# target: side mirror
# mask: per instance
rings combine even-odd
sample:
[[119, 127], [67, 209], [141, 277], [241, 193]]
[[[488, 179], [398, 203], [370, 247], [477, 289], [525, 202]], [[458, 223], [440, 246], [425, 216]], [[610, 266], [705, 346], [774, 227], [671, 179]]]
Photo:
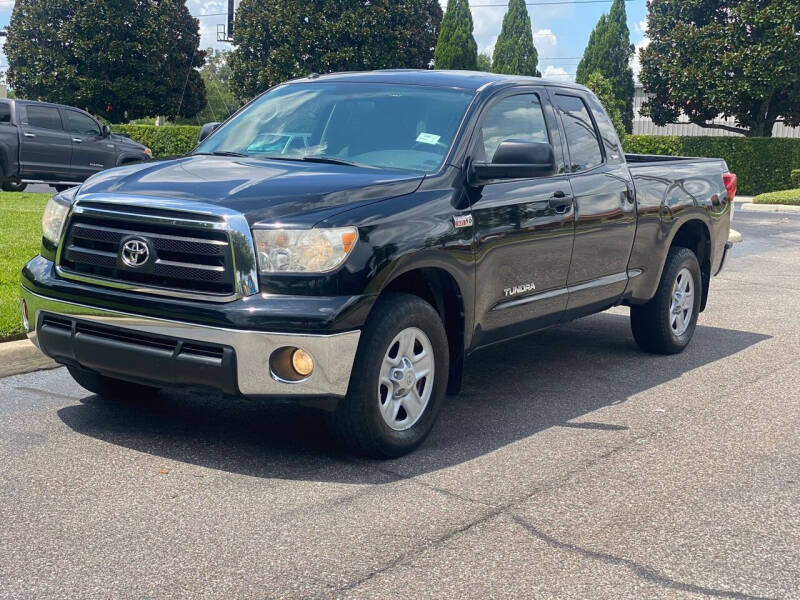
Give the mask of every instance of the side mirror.
[[207, 123], [202, 126], [199, 136], [198, 143], [203, 141], [205, 139], [219, 127], [221, 123], [217, 122], [210, 122], [212, 123]]
[[111, 131], [109, 127], [109, 126], [104, 124], [103, 126], [102, 124], [102, 137], [108, 137], [111, 135]]
[[482, 183], [493, 180], [504, 179], [514, 179], [553, 176], [556, 172], [555, 158], [552, 145], [546, 142], [538, 142], [527, 140], [506, 140], [501, 143], [496, 150], [491, 163], [473, 163], [471, 177], [472, 183]]

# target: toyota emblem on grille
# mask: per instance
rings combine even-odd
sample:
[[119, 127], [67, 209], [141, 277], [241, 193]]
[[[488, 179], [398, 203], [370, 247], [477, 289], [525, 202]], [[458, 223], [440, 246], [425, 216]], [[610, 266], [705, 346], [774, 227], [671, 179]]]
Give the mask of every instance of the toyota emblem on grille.
[[128, 240], [124, 243], [120, 252], [121, 261], [128, 267], [137, 268], [147, 263], [150, 256], [150, 247], [146, 240], [139, 238], [134, 238]]

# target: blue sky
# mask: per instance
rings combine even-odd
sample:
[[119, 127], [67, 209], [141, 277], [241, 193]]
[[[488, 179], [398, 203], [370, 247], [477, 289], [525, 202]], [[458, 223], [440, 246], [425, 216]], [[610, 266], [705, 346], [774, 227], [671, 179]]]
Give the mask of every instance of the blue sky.
[[[535, 43], [540, 55], [540, 69], [546, 77], [554, 79], [573, 79], [579, 58], [582, 54], [590, 33], [600, 16], [610, 8], [610, 1], [578, 4], [560, 4], [529, 6]], [[480, 50], [491, 51], [501, 27], [505, 9], [506, 0], [470, 0], [475, 26], [474, 34]], [[626, 3], [632, 43], [638, 46], [645, 44], [643, 25], [646, 13], [646, 0], [634, 0]], [[217, 24], [226, 21], [223, 16], [200, 17], [203, 47], [226, 47], [227, 45], [216, 41]], [[227, 5], [226, 0], [187, 0], [193, 15], [225, 12]], [[14, 0], [0, 0], [0, 27], [7, 26], [14, 4]], [[4, 55], [0, 55], [0, 66], [4, 67], [7, 63]], [[553, 2], [565, 0], [527, 0], [531, 2]], [[440, 0], [441, 4], [446, 6], [446, 0]]]

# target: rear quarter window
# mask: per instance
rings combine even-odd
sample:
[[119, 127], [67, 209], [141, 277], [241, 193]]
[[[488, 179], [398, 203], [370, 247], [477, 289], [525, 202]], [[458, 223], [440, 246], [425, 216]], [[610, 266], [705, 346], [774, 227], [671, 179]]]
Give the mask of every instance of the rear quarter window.
[[623, 154], [620, 144], [618, 135], [614, 127], [598, 99], [590, 95], [589, 100], [590, 109], [595, 119], [602, 143], [605, 147], [607, 160], [610, 163], [621, 163]]
[[5, 123], [11, 123], [11, 108], [9, 104], [5, 102], [0, 102], [0, 124]]

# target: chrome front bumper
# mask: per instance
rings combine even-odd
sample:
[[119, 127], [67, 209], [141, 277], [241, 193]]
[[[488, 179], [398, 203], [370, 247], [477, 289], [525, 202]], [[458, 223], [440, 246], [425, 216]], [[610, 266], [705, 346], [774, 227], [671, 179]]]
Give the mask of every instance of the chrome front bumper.
[[[28, 325], [28, 337], [47, 355], [47, 348], [40, 345], [36, 330], [42, 313], [69, 318], [73, 318], [123, 330], [232, 347], [235, 353], [236, 375], [239, 392], [246, 396], [330, 396], [341, 397], [346, 394], [360, 335], [359, 330], [328, 335], [277, 333], [228, 329], [154, 318], [108, 310], [46, 297], [34, 293], [22, 286], [21, 296], [27, 307]], [[311, 353], [316, 367], [308, 378], [294, 382], [285, 381], [270, 372], [269, 358], [275, 350], [285, 347], [299, 347]]]

